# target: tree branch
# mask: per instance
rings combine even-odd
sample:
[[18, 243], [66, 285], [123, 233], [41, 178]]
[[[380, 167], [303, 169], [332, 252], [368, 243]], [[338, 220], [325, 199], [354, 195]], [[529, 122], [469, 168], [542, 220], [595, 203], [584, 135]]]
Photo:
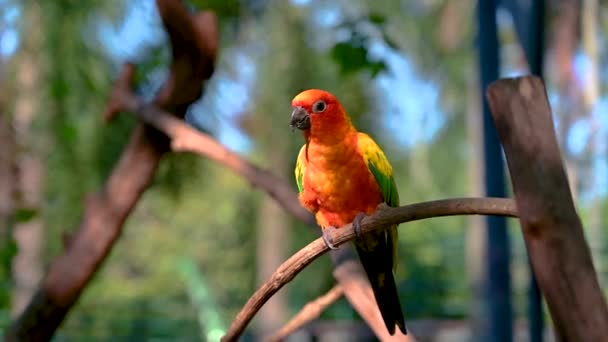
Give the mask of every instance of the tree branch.
[[[413, 204], [396, 208], [381, 207], [372, 215], [364, 218], [361, 223], [361, 232], [365, 233], [384, 228], [396, 224], [434, 217], [461, 215], [495, 215], [516, 217], [517, 213], [514, 201], [510, 199], [498, 198], [458, 198]], [[318, 238], [292, 256], [281, 265], [275, 272], [250, 298], [237, 315], [222, 341], [236, 341], [256, 313], [269, 298], [318, 257], [329, 249], [322, 238]], [[355, 233], [350, 223], [332, 232], [331, 237], [334, 245], [338, 246], [355, 238]]]
[[296, 331], [309, 322], [319, 317], [322, 312], [342, 296], [344, 292], [341, 286], [337, 284], [325, 294], [306, 304], [295, 316], [273, 335], [266, 339], [267, 342], [277, 342], [281, 341], [291, 334]]
[[[129, 142], [101, 190], [87, 198], [83, 216], [79, 228], [62, 254], [53, 261], [40, 287], [22, 314], [10, 326], [5, 337], [5, 341], [49, 341], [52, 336], [108, 254], [121, 233], [124, 222], [152, 180], [162, 155], [170, 149], [167, 138], [147, 126], [140, 124], [133, 131]], [[173, 55], [169, 76], [154, 100], [156, 105], [183, 116], [188, 106], [200, 96], [204, 81], [212, 74], [218, 41], [217, 30], [217, 21], [214, 15], [208, 12], [192, 15], [186, 10], [181, 1], [157, 0], [159, 12], [171, 40]], [[130, 88], [133, 68], [127, 68], [121, 76], [119, 86]], [[113, 105], [111, 101], [104, 117], [111, 119]]]
[[557, 141], [544, 85], [540, 78], [530, 76], [496, 81], [488, 88], [487, 95], [499, 137], [504, 147], [517, 205], [520, 210], [520, 222], [529, 256], [539, 285], [545, 297], [558, 334], [563, 339], [569, 341], [600, 341], [608, 336], [608, 310], [592, 263], [591, 254], [586, 243], [581, 222], [576, 212]]

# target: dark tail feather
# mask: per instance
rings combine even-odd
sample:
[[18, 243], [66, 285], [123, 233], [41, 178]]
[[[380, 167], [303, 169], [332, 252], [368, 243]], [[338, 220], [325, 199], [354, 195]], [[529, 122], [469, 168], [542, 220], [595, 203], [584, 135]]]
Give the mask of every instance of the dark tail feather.
[[395, 281], [392, 270], [392, 250], [385, 245], [385, 240], [381, 239], [374, 241], [377, 243], [372, 243], [369, 236], [365, 235], [361, 240], [357, 239], [355, 245], [361, 261], [364, 268], [370, 281], [375, 298], [386, 326], [392, 336], [395, 332], [395, 325], [397, 325], [403, 334], [407, 334], [404, 320], [404, 316], [401, 308]]

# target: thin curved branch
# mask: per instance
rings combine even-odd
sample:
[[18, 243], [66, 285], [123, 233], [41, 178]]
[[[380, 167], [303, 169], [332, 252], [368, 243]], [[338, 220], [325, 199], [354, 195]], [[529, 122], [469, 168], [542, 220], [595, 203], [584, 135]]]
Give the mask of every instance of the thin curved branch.
[[[412, 204], [396, 208], [381, 207], [372, 215], [364, 218], [361, 223], [361, 232], [365, 233], [385, 228], [391, 225], [435, 217], [462, 215], [492, 215], [518, 217], [515, 203], [512, 199], [500, 198], [457, 198]], [[275, 272], [250, 298], [237, 315], [222, 341], [235, 341], [241, 335], [248, 324], [257, 312], [269, 298], [318, 257], [329, 250], [322, 238], [318, 238], [292, 256], [281, 265]], [[355, 238], [355, 234], [352, 225], [348, 224], [332, 232], [331, 238], [336, 247]]]
[[318, 318], [323, 311], [341, 297], [344, 292], [340, 284], [337, 284], [325, 294], [306, 304], [296, 315], [274, 334], [266, 339], [264, 340], [267, 342], [276, 342], [284, 340], [288, 336], [312, 320]]

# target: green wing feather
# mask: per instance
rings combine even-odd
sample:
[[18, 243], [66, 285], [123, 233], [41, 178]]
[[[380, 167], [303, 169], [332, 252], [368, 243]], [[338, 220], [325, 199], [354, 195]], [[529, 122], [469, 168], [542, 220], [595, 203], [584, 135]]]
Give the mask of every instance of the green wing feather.
[[[378, 184], [381, 190], [385, 203], [392, 207], [399, 207], [399, 195], [393, 175], [392, 167], [381, 148], [375, 142], [371, 137], [364, 133], [358, 133], [358, 146], [370, 171]], [[396, 225], [387, 230], [387, 243], [392, 248], [393, 260], [393, 268], [396, 268], [397, 252], [396, 248], [397, 246], [398, 234], [397, 225]]]
[[399, 195], [393, 175], [392, 167], [389, 162], [384, 153], [374, 141], [374, 140], [364, 133], [358, 133], [358, 146], [366, 162], [369, 169], [373, 175], [381, 190], [385, 202], [392, 207], [399, 207]]
[[298, 188], [298, 192], [301, 193], [302, 192], [304, 187], [303, 182], [303, 178], [305, 171], [304, 154], [306, 145], [303, 145], [298, 155], [297, 162], [296, 160], [295, 173], [296, 183]]

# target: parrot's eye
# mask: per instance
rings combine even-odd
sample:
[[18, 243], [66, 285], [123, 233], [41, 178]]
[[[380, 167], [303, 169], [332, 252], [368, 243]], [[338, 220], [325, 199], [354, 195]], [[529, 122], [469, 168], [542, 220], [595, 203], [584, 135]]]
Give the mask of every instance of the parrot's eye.
[[312, 107], [313, 112], [318, 113], [324, 112], [325, 111], [327, 106], [325, 102], [322, 100], [318, 100], [320, 101], [315, 102]]

